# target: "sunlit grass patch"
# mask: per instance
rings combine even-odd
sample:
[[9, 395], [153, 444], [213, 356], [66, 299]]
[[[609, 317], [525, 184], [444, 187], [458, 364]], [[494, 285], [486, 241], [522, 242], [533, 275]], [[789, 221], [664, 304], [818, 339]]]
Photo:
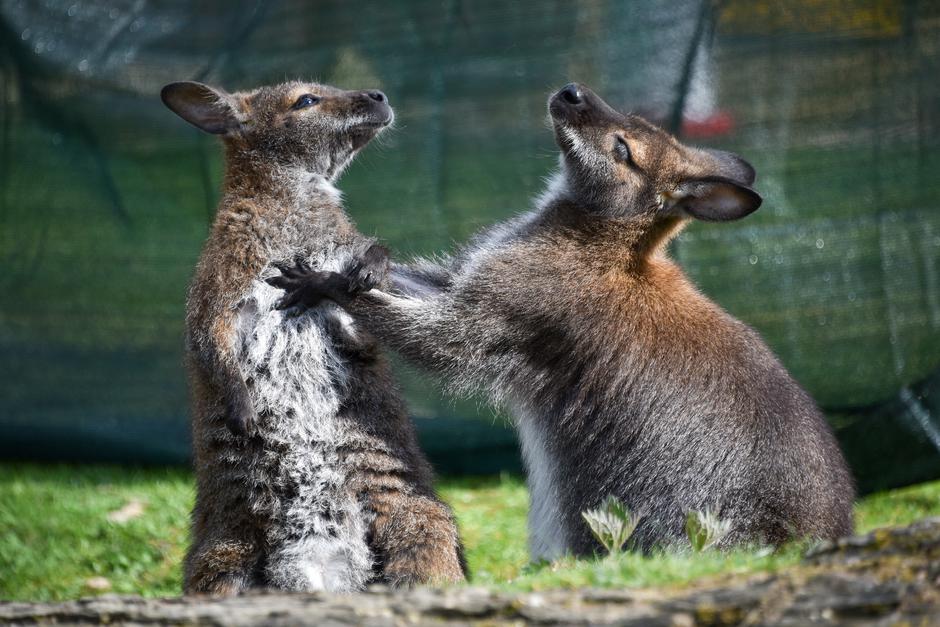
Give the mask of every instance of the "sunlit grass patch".
[[0, 598], [42, 600], [65, 599], [105, 592], [158, 596], [180, 594], [180, 565], [185, 550], [193, 492], [191, 474], [181, 470], [141, 470], [115, 467], [79, 466], [1, 465], [0, 470]]
[[[180, 593], [182, 559], [185, 551], [193, 492], [191, 473], [176, 469], [131, 469], [123, 467], [14, 464], [0, 464], [0, 599], [58, 600], [109, 592], [172, 597]], [[630, 552], [591, 559], [564, 558], [553, 563], [528, 564], [526, 521], [528, 497], [523, 479], [513, 476], [441, 479], [438, 490], [456, 512], [472, 575], [472, 584], [519, 590], [590, 586], [605, 587], [635, 587], [684, 584], [706, 577], [773, 571], [797, 562], [806, 546], [798, 543], [775, 553], [760, 549], [695, 553], [688, 551], [666, 552], [645, 556]], [[865, 497], [856, 507], [857, 527], [861, 533], [885, 525], [906, 524], [930, 515], [940, 515], [940, 481]]]

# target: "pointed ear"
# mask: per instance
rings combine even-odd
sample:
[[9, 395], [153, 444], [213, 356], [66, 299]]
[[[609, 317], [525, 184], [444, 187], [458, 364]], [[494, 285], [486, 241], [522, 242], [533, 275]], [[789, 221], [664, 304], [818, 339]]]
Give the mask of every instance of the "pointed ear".
[[223, 90], [193, 81], [185, 81], [167, 84], [161, 91], [161, 98], [166, 106], [186, 121], [207, 133], [216, 134], [224, 134], [237, 129], [241, 126], [240, 116], [234, 98]]
[[762, 197], [752, 189], [729, 179], [718, 177], [691, 179], [681, 182], [672, 194], [676, 206], [695, 218], [706, 221], [726, 221], [740, 219], [755, 211], [762, 204]]
[[703, 149], [712, 159], [714, 163], [714, 174], [721, 177], [730, 179], [746, 186], [751, 186], [756, 178], [756, 172], [752, 165], [736, 154], [730, 152], [712, 149]]

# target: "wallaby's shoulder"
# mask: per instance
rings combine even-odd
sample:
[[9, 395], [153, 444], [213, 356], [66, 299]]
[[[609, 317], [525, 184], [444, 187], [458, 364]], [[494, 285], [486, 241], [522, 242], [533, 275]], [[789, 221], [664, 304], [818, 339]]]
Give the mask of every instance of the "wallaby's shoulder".
[[204, 247], [196, 268], [190, 290], [190, 301], [201, 291], [219, 298], [222, 292], [238, 292], [263, 269], [266, 262], [263, 246], [263, 239], [259, 229], [259, 209], [251, 200], [221, 204], [216, 217], [211, 227]]

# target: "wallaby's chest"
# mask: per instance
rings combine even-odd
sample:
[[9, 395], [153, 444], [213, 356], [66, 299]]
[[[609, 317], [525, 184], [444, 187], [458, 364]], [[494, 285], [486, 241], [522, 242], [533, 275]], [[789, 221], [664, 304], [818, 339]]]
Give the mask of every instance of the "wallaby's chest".
[[558, 482], [565, 473], [548, 448], [548, 438], [545, 432], [546, 422], [536, 411], [525, 404], [517, 402], [512, 405], [517, 429], [519, 434], [530, 497], [530, 507], [528, 519], [530, 555], [533, 560], [558, 558], [567, 550], [569, 533], [564, 524], [561, 501], [561, 488]]
[[[254, 279], [239, 305], [237, 331], [237, 359], [257, 415], [256, 429], [262, 443], [253, 449], [246, 467], [249, 485], [256, 486], [251, 503], [254, 513], [268, 520], [264, 540], [274, 549], [267, 574], [274, 586], [290, 589], [354, 589], [362, 586], [371, 572], [372, 555], [365, 538], [370, 519], [348, 487], [348, 466], [340, 452], [360, 434], [339, 417], [353, 372], [333, 341], [339, 326], [351, 331], [352, 319], [337, 306], [328, 302], [308, 310], [278, 310], [275, 306], [284, 293], [263, 280], [277, 272], [270, 266]], [[343, 249], [308, 256], [308, 263], [320, 269], [338, 270], [346, 266], [350, 253]]]
[[[350, 374], [345, 360], [334, 345], [331, 330], [341, 326], [352, 327], [351, 317], [330, 302], [302, 312], [295, 309], [278, 310], [275, 305], [285, 293], [262, 280], [277, 272], [270, 266], [253, 280], [248, 292], [238, 306], [236, 354], [239, 366], [251, 393], [261, 431], [282, 438], [298, 438], [300, 442], [335, 440], [340, 434], [336, 433], [335, 417], [342, 403]], [[310, 264], [321, 269], [338, 270], [345, 265], [348, 254], [340, 250], [325, 254], [307, 256]]]

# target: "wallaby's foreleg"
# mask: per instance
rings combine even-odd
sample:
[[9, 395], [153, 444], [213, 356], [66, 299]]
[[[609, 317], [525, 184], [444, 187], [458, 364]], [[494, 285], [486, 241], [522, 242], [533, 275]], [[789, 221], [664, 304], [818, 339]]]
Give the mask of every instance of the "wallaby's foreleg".
[[[340, 304], [371, 332], [394, 349], [416, 363], [434, 371], [449, 371], [466, 360], [467, 352], [474, 350], [474, 343], [466, 329], [454, 322], [458, 319], [459, 313], [451, 294], [442, 292], [430, 297], [419, 298], [400, 296], [378, 290], [373, 290], [353, 298], [342, 299]], [[475, 339], [485, 341], [484, 337]]]
[[209, 381], [216, 386], [222, 398], [224, 405], [225, 424], [234, 435], [243, 436], [248, 434], [254, 422], [255, 414], [246, 383], [237, 364], [235, 355], [236, 323], [234, 314], [217, 317], [205, 332], [191, 336], [192, 353], [196, 356], [199, 365], [205, 372]]
[[428, 261], [422, 260], [413, 264], [403, 264], [393, 263], [390, 268], [389, 279], [392, 291], [400, 295], [412, 297], [428, 297], [437, 295], [452, 286], [453, 280], [453, 273], [451, 269]]
[[410, 360], [425, 368], [461, 379], [462, 384], [475, 385], [506, 366], [512, 345], [504, 340], [508, 330], [508, 321], [490, 311], [483, 311], [480, 298], [454, 290], [437, 290], [427, 296], [403, 296], [376, 289], [357, 294], [349, 291], [349, 278], [339, 273], [297, 267], [281, 269], [282, 275], [268, 279], [269, 283], [287, 291], [278, 307], [285, 308], [296, 306], [312, 307], [325, 299], [333, 300], [349, 312], [374, 335]]
[[347, 288], [349, 292], [355, 294], [372, 289], [384, 281], [389, 272], [389, 252], [385, 247], [370, 240], [365, 240], [360, 243], [360, 247], [370, 244], [363, 252], [355, 257], [344, 273], [349, 282]]

